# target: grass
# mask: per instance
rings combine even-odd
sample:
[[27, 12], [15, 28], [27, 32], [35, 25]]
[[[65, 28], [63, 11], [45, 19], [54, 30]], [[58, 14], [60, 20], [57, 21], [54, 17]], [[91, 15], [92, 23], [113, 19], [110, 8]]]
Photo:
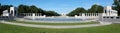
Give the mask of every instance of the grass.
[[98, 24], [100, 22], [90, 22], [78, 23], [48, 23], [36, 22], [31, 22], [19, 21], [9, 21], [11, 22], [20, 23], [31, 24], [44, 25], [79, 25], [92, 24]]
[[14, 25], [4, 24], [0, 23], [0, 33], [120, 33], [120, 24], [114, 24], [103, 26], [94, 27], [80, 28], [73, 28], [69, 29], [71, 28], [67, 29], [52, 29], [42, 28], [38, 28], [28, 27], [18, 26]]

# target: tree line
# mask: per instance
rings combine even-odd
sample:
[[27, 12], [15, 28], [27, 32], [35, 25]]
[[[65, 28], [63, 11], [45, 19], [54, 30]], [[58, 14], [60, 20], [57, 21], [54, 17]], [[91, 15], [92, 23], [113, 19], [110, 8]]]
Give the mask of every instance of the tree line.
[[[41, 13], [42, 15], [53, 16], [59, 16], [61, 15], [54, 11], [47, 11], [40, 8], [38, 8], [34, 5], [31, 5], [31, 6], [20, 4], [22, 5], [20, 5], [17, 7], [18, 11], [17, 9], [18, 13]], [[94, 5], [93, 4], [91, 8], [87, 10], [82, 7], [79, 7], [67, 14], [69, 16], [79, 15], [79, 13], [102, 13], [103, 11], [103, 6], [95, 4]], [[14, 5], [1, 5], [0, 3], [0, 14], [2, 14], [2, 11], [7, 10], [9, 10], [11, 6], [12, 7]]]
[[[18, 11], [18, 15], [20, 13], [41, 13], [42, 15], [51, 16], [59, 16], [61, 15], [57, 13], [57, 12], [49, 10], [48, 11], [46, 10], [40, 9], [42, 8], [38, 8], [34, 5], [31, 5], [31, 6], [20, 4], [22, 5], [17, 6], [19, 7], [14, 7], [18, 9], [15, 11]], [[14, 6], [12, 5], [1, 5], [1, 2], [0, 5], [0, 16], [4, 10], [6, 10], [10, 11], [10, 7]]]
[[49, 10], [49, 11], [44, 10], [40, 8], [38, 8], [34, 5], [29, 6], [25, 5], [22, 5], [22, 4], [18, 6], [18, 12], [21, 13], [41, 13], [42, 15], [53, 16], [59, 16], [61, 15], [57, 13], [57, 12]]
[[[18, 8], [17, 6], [18, 10], [17, 9], [18, 13], [41, 13], [42, 15], [53, 16], [59, 16], [61, 15], [54, 11], [47, 11], [40, 8], [38, 8], [34, 5], [32, 5], [30, 6], [21, 4], [20, 6], [19, 4]], [[90, 9], [87, 10], [82, 7], [79, 7], [67, 14], [69, 16], [79, 15], [79, 13], [103, 13], [103, 6], [95, 4], [93, 5], [92, 5]], [[113, 9], [118, 11], [118, 15], [120, 16], [120, 0], [114, 0], [113, 7], [112, 6]], [[1, 5], [1, 2], [0, 5], [0, 16], [4, 10], [8, 10], [9, 12], [10, 7], [14, 6], [12, 5]]]
[[120, 0], [114, 0], [113, 7], [113, 9], [118, 11], [118, 16], [120, 16]]
[[66, 15], [70, 16], [79, 15], [79, 13], [103, 13], [103, 6], [95, 4], [94, 5], [93, 4], [91, 8], [87, 10], [82, 7], [79, 7], [74, 10]]
[[[66, 15], [70, 16], [79, 15], [79, 13], [103, 13], [103, 6], [94, 4], [94, 6], [93, 4], [91, 8], [87, 10], [82, 7], [77, 8], [71, 12]], [[113, 5], [112, 8], [113, 9], [118, 11], [118, 16], [120, 16], [120, 0], [112, 0], [114, 1], [112, 5]]]

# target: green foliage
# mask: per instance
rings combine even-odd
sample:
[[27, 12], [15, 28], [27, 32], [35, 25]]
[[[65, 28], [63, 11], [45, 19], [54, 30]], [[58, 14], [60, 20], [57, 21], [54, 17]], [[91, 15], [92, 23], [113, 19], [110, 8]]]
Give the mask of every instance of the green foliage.
[[1, 2], [0, 4], [0, 10], [1, 8]]
[[0, 16], [2, 13], [1, 6], [1, 2], [0, 5]]
[[[37, 8], [37, 7], [33, 5], [32, 6], [22, 5], [22, 4], [18, 6], [18, 11], [17, 9], [18, 13], [41, 13], [42, 15], [53, 16], [58, 16], [61, 15], [53, 11], [46, 11], [40, 8]], [[85, 12], [90, 13], [102, 13], [103, 11], [103, 7], [99, 5], [95, 5], [97, 4], [93, 5], [90, 9], [86, 10], [84, 8], [80, 7], [81, 8], [76, 8], [76, 9], [69, 13], [68, 12], [68, 16], [80, 15], [78, 14], [81, 13], [87, 13]], [[9, 10], [12, 5], [1, 5], [0, 3], [0, 14], [2, 14], [2, 11], [7, 10], [5, 9]], [[116, 7], [115, 9], [117, 9]], [[115, 4], [114, 3], [114, 5], [115, 5]], [[119, 6], [119, 8], [120, 8], [120, 7]], [[119, 10], [119, 9], [118, 8], [118, 10]]]
[[57, 12], [51, 11], [45, 11], [45, 15], [50, 16], [60, 16]]
[[81, 7], [82, 8], [77, 8], [71, 12], [67, 14], [69, 15], [68, 16], [80, 15], [78, 14], [81, 13], [103, 13], [103, 7], [99, 5], [95, 5], [97, 4], [93, 5], [92, 6], [90, 9], [86, 10], [85, 9]]
[[114, 0], [113, 6], [114, 4], [113, 9], [114, 9], [118, 11], [118, 16], [120, 16], [120, 0]]
[[91, 5], [93, 6], [89, 9], [88, 8], [88, 13], [103, 13], [103, 7], [99, 5], [93, 4], [95, 5]]
[[19, 5], [18, 8], [18, 13], [27, 13], [28, 10], [29, 12], [29, 6], [23, 5]]
[[38, 8], [36, 6], [32, 5], [31, 7], [30, 5], [30, 13], [37, 13], [38, 12]]
[[82, 8], [77, 8], [68, 14], [68, 16], [80, 15], [78, 14], [80, 13], [85, 13], [87, 11], [85, 9], [81, 7]]
[[21, 13], [35, 13], [40, 12], [42, 12], [37, 10], [43, 10], [41, 9], [40, 9], [33, 5], [32, 6], [22, 5], [22, 4], [18, 6], [18, 12]]
[[53, 16], [59, 16], [59, 14], [53, 11], [46, 11], [40, 8], [37, 8], [37, 7], [33, 5], [32, 6], [22, 5], [22, 4], [18, 6], [18, 13], [41, 13], [42, 15]]
[[40, 8], [37, 9], [39, 10], [35, 13], [42, 13], [40, 14], [45, 15], [45, 11]]

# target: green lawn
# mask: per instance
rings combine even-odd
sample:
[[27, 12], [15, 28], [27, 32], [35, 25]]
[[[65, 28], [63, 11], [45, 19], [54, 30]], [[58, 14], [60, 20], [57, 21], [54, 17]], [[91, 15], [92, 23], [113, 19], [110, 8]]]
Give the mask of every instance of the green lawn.
[[44, 25], [79, 25], [92, 24], [98, 24], [100, 22], [90, 22], [78, 23], [49, 23], [37, 22], [30, 22], [18, 21], [8, 21], [11, 22], [20, 23], [31, 24]]
[[94, 27], [80, 28], [73, 28], [69, 29], [71, 28], [67, 29], [50, 29], [44, 28], [40, 28], [26, 27], [18, 26], [14, 25], [4, 24], [0, 23], [0, 33], [120, 33], [120, 24], [115, 24], [104, 26]]

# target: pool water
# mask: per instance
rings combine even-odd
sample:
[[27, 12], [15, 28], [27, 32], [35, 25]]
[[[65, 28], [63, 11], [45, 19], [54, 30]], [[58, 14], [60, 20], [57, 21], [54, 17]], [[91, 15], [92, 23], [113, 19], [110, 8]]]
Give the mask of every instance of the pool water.
[[84, 21], [86, 21], [80, 18], [63, 18], [61, 17], [62, 18], [58, 17], [55, 18], [41, 18], [29, 19], [27, 20], [38, 21], [48, 21], [61, 22], [72, 22], [70, 21], [74, 22], [72, 21], [76, 22], [77, 20], [77, 22]]

